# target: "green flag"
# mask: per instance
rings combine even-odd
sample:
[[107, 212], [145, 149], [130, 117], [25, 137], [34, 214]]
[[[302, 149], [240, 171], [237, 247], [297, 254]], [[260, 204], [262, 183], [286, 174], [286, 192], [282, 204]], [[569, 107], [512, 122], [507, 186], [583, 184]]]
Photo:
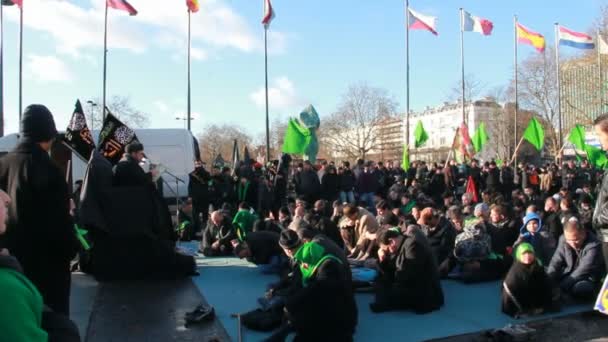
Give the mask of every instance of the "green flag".
[[409, 149], [408, 145], [404, 145], [403, 150], [402, 158], [402, 162], [401, 167], [406, 171], [408, 170], [410, 166], [409, 155]]
[[544, 143], [544, 130], [541, 124], [533, 117], [530, 121], [528, 126], [524, 132], [523, 138], [535, 147], [538, 151], [542, 150]]
[[608, 159], [604, 151], [600, 148], [590, 145], [585, 145], [585, 152], [586, 150], [588, 160], [592, 164], [597, 168], [602, 169], [606, 168], [608, 165]]
[[495, 164], [496, 162], [497, 167], [502, 167], [503, 163], [503, 160], [501, 159], [495, 159]]
[[429, 137], [423, 126], [422, 122], [418, 121], [417, 125], [414, 132], [415, 138], [415, 147], [418, 148], [424, 144], [428, 139]]
[[489, 139], [485, 127], [485, 125], [482, 121], [478, 127], [475, 132], [472, 138], [472, 142], [476, 153], [479, 153], [483, 147]]
[[303, 154], [306, 150], [309, 140], [310, 135], [310, 131], [306, 128], [301, 126], [296, 120], [290, 119], [285, 133], [282, 151], [285, 153]]
[[572, 128], [572, 129], [568, 137], [568, 140], [579, 150], [585, 150], [585, 131], [583, 126], [578, 124]]

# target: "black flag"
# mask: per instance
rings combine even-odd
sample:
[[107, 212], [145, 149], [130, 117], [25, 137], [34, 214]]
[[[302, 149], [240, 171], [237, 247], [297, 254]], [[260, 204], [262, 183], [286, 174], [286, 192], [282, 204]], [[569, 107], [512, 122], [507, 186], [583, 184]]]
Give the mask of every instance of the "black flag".
[[110, 113], [108, 109], [106, 108], [107, 113], [99, 137], [99, 150], [103, 156], [107, 159], [114, 165], [118, 163], [122, 156], [127, 145], [138, 140], [135, 132]]
[[91, 132], [87, 125], [86, 120], [80, 101], [77, 99], [73, 114], [64, 136], [64, 141], [67, 146], [83, 160], [88, 161], [95, 146]]

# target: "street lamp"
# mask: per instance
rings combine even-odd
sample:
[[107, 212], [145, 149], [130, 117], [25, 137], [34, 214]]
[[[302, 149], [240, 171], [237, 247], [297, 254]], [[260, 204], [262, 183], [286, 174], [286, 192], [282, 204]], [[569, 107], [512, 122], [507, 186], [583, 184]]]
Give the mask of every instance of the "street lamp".
[[91, 100], [88, 100], [87, 103], [88, 104], [90, 105], [90, 113], [91, 127], [91, 131], [95, 130], [94, 129], [94, 113], [93, 108], [96, 107], [97, 107], [97, 103]]
[[[184, 117], [175, 117], [176, 120], [183, 120], [184, 122], [185, 127], [187, 130], [188, 118]], [[196, 118], [191, 117], [189, 120], [191, 121], [195, 119]]]

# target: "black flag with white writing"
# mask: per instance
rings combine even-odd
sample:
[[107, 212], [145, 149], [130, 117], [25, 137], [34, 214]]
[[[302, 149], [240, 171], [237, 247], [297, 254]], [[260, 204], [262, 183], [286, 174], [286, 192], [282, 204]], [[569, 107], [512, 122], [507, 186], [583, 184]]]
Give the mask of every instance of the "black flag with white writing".
[[72, 151], [85, 161], [88, 161], [92, 152], [95, 148], [95, 144], [93, 140], [91, 132], [88, 127], [86, 120], [80, 101], [77, 99], [73, 114], [64, 136], [64, 141]]
[[125, 150], [125, 147], [130, 143], [138, 141], [138, 139], [134, 131], [120, 121], [120, 120], [110, 113], [108, 109], [106, 108], [107, 113], [99, 137], [99, 146], [98, 148], [102, 155], [110, 161], [114, 166], [118, 163], [122, 156]]

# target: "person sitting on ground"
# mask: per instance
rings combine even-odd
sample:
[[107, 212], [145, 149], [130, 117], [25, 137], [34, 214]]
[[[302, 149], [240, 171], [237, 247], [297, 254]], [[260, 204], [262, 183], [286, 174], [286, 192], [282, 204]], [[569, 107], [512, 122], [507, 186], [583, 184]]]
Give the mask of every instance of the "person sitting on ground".
[[254, 223], [252, 232], [253, 231], [273, 231], [279, 233], [284, 229], [286, 229], [287, 228], [283, 228], [279, 221], [275, 220], [274, 213], [270, 210], [267, 217], [263, 220], [258, 220]]
[[507, 211], [505, 207], [501, 205], [493, 205], [490, 210], [490, 223], [487, 227], [491, 237], [492, 249], [496, 254], [503, 256], [510, 254], [510, 250], [513, 245], [519, 236], [518, 228], [522, 222], [517, 223], [515, 220], [508, 219]]
[[543, 221], [548, 231], [553, 237], [557, 241], [558, 241], [563, 232], [563, 225], [560, 218], [560, 214], [558, 204], [554, 197], [547, 197], [545, 203], [544, 210], [545, 214], [543, 218]]
[[405, 235], [398, 229], [380, 230], [377, 239], [380, 245], [379, 256], [379, 262], [380, 276], [376, 282], [375, 295], [375, 301], [369, 305], [372, 312], [377, 313], [395, 310], [412, 310], [418, 314], [428, 313], [439, 309], [444, 303], [444, 298], [440, 282], [436, 261], [427, 239], [419, 229], [407, 227], [413, 233]]
[[464, 217], [462, 213], [462, 211], [460, 207], [456, 205], [454, 205], [447, 209], [446, 215], [455, 230], [456, 234], [460, 234], [463, 230], [464, 226]]
[[279, 221], [279, 222], [284, 229], [287, 229], [292, 220], [291, 218], [291, 214], [288, 207], [284, 206], [279, 209], [278, 217]]
[[570, 218], [564, 227], [564, 232], [559, 241], [558, 246], [548, 267], [547, 272], [554, 281], [559, 284], [563, 294], [566, 294], [578, 299], [590, 299], [595, 297], [600, 286], [602, 277], [605, 273], [601, 242], [597, 238], [594, 234], [588, 232], [580, 223], [576, 218]]
[[245, 202], [241, 202], [238, 207], [238, 210], [232, 221], [236, 234], [238, 239], [242, 241], [253, 229], [254, 224], [258, 219], [257, 215], [251, 213], [249, 205]]
[[323, 214], [326, 211], [324, 206], [328, 203], [324, 200], [320, 200], [315, 203], [315, 208], [312, 213], [306, 215], [306, 219], [314, 229], [323, 234], [334, 242], [342, 248], [344, 247], [344, 242], [341, 236], [340, 231], [335, 223], [327, 216]]
[[397, 226], [399, 223], [399, 218], [391, 211], [389, 206], [387, 202], [381, 199], [376, 205], [377, 216], [376, 218], [381, 228], [385, 228], [387, 229], [391, 227]]
[[281, 270], [285, 267], [286, 258], [279, 244], [279, 233], [270, 231], [249, 232], [243, 240], [239, 240], [235, 239], [231, 241], [236, 256], [242, 259], [246, 259], [258, 266], [263, 274], [280, 274]]
[[416, 201], [413, 199], [411, 195], [407, 194], [403, 194], [402, 196], [401, 194], [401, 203], [400, 207], [401, 213], [405, 216], [410, 215], [411, 213], [412, 208], [416, 205]]
[[208, 224], [203, 233], [203, 237], [201, 242], [200, 251], [204, 256], [216, 256], [229, 255], [232, 251], [231, 241], [237, 237], [229, 218], [219, 210], [212, 213]]
[[555, 249], [556, 244], [553, 238], [543, 227], [542, 221], [539, 215], [535, 213], [528, 213], [524, 218], [524, 222], [520, 230], [520, 235], [515, 244], [516, 245], [523, 242], [529, 242], [534, 248], [536, 257], [540, 260], [543, 265], [548, 265]]
[[428, 239], [429, 244], [439, 266], [453, 251], [456, 233], [449, 221], [437, 210], [429, 207], [424, 209], [422, 212], [418, 223]]
[[543, 267], [540, 261], [535, 256], [534, 249], [531, 244], [525, 242], [520, 244], [515, 248], [514, 257], [515, 261], [509, 270], [502, 285], [502, 311], [506, 314], [517, 318], [523, 315], [534, 315], [555, 309], [553, 284]]
[[[373, 215], [366, 209], [349, 204], [344, 207], [343, 211], [345, 219], [342, 221], [341, 232], [350, 258], [360, 260], [364, 260], [375, 254], [375, 250], [376, 244], [369, 237], [366, 233], [375, 234], [379, 228], [378, 223]], [[355, 245], [351, 245], [354, 240]]]
[[593, 211], [593, 205], [592, 198], [586, 194], [581, 197], [579, 206], [578, 211], [579, 215], [578, 216], [581, 223], [590, 233], [593, 229], [592, 225]]
[[296, 334], [295, 341], [352, 341], [358, 319], [358, 313], [351, 281], [350, 269], [344, 265], [342, 260], [319, 243], [315, 242], [307, 242], [298, 247], [296, 253], [292, 248], [290, 253], [299, 266], [295, 268], [299, 275], [300, 283], [299, 288], [286, 298], [285, 307], [286, 317]]

